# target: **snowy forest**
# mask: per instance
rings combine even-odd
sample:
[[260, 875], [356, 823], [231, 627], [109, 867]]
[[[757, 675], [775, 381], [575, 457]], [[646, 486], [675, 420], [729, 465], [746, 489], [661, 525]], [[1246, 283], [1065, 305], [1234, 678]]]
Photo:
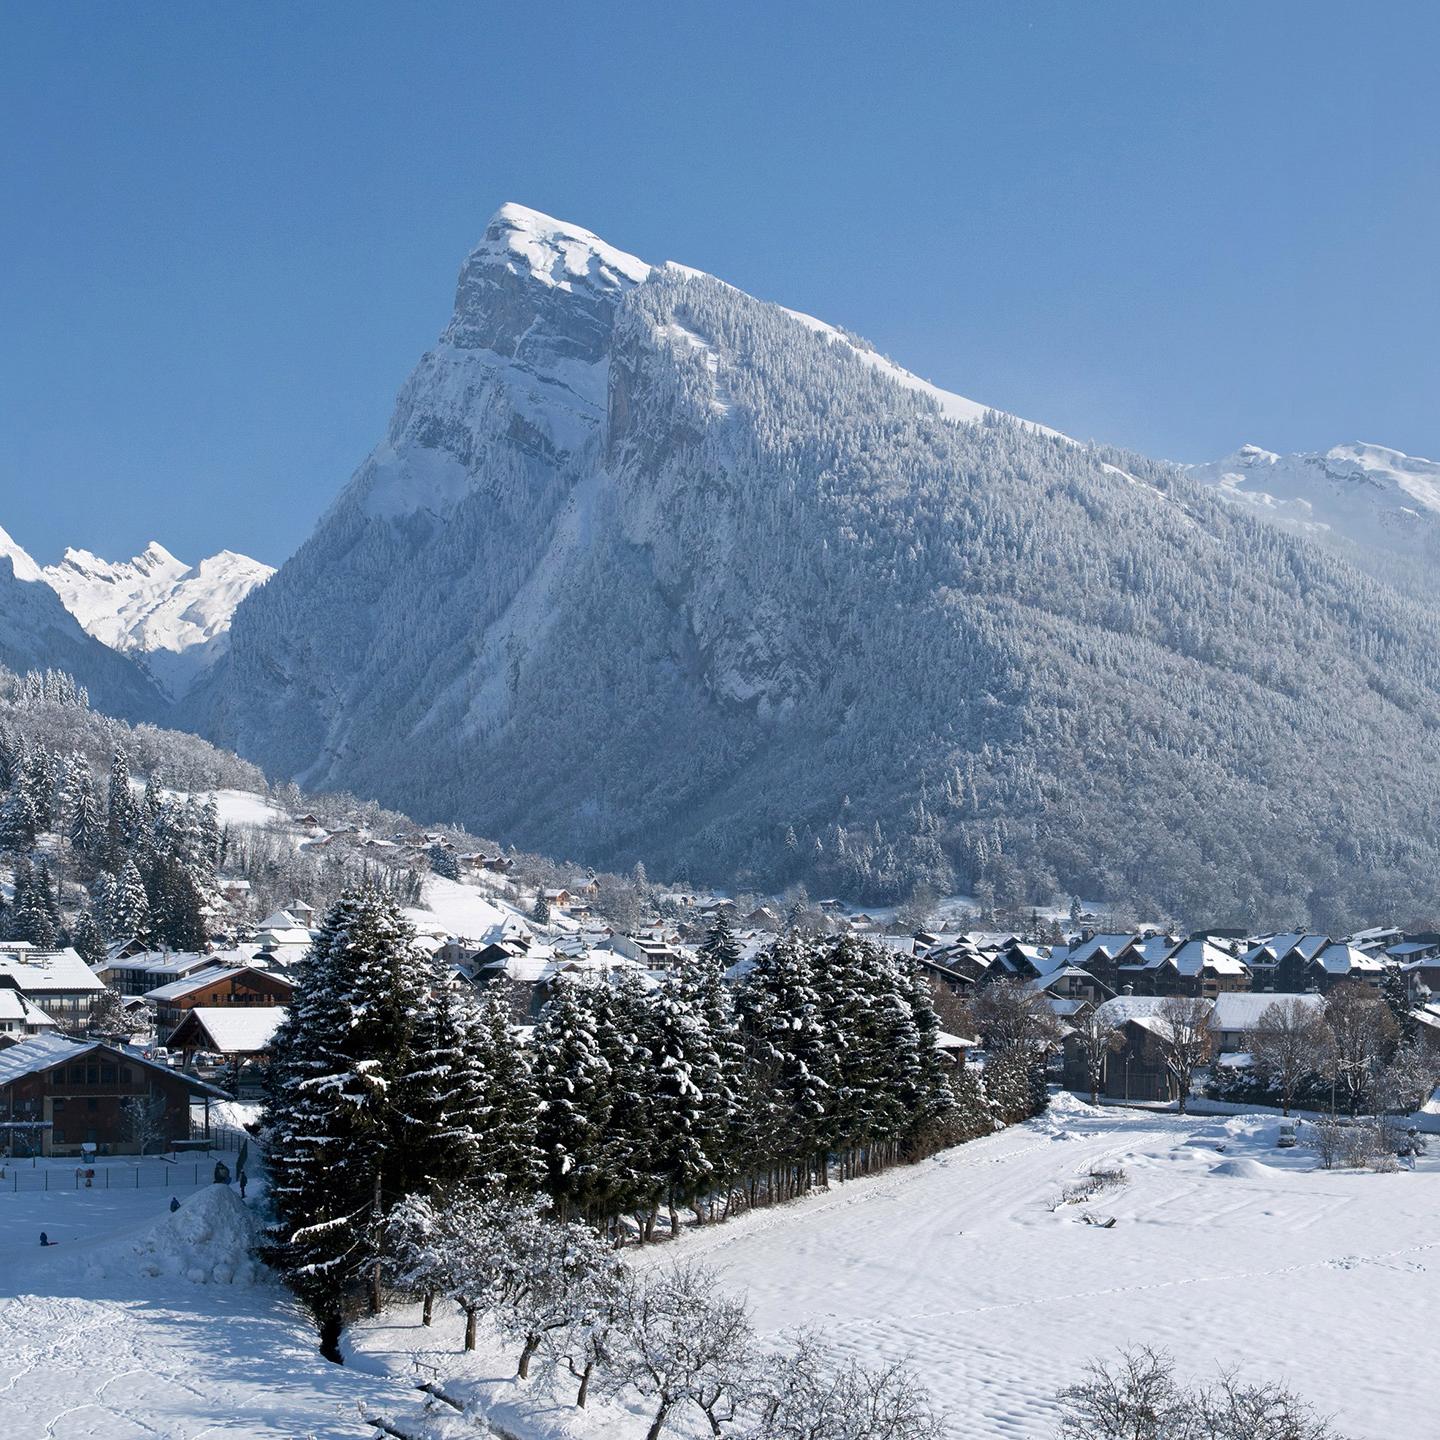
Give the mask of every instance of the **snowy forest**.
[[[126, 941], [181, 951], [203, 951], [243, 917], [218, 911], [218, 874], [252, 881], [250, 908], [277, 906], [299, 897], [326, 905], [347, 886], [368, 884], [414, 900], [420, 877], [410, 868], [382, 865], [342, 852], [309, 856], [259, 830], [232, 831], [221, 823], [212, 795], [216, 789], [237, 788], [264, 794], [270, 789], [257, 768], [190, 735], [144, 724], [134, 727], [92, 711], [85, 688], [60, 672], [31, 672], [22, 677], [0, 671], [0, 853], [14, 869], [10, 902], [0, 895], [0, 937], [47, 947], [72, 944], [92, 965], [104, 959], [109, 942]], [[350, 814], [383, 818], [383, 812], [345, 797], [325, 797], [328, 804]]]

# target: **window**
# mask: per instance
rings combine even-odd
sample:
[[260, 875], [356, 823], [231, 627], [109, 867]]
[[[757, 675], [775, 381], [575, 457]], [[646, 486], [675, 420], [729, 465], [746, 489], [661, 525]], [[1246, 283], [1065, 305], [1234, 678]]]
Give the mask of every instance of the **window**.
[[100, 1076], [102, 1084], [114, 1084], [116, 1077], [116, 1067], [112, 1064], [108, 1064], [102, 1063], [100, 1070]]

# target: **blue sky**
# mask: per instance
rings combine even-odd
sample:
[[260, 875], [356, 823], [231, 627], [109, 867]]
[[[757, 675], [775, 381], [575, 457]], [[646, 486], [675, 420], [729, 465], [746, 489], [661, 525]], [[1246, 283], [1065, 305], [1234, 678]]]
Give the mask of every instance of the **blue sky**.
[[937, 383], [1072, 432], [1183, 460], [1213, 458], [1248, 440], [1288, 451], [1360, 438], [1440, 457], [1440, 111], [1434, 98], [1440, 5], [1024, 0], [976, 4], [409, 4], [50, 4], [0, 6], [0, 524], [44, 562], [74, 543], [118, 558], [157, 538], [189, 561], [227, 545], [276, 563], [293, 550], [384, 429], [396, 389], [447, 319], [457, 267], [495, 208], [509, 198], [577, 222], [652, 261], [675, 258], [864, 334], [897, 360]]

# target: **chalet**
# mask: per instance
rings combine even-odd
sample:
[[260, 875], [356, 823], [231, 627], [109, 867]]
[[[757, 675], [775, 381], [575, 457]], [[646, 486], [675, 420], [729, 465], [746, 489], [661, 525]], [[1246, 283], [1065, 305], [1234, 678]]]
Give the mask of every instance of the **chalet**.
[[1086, 1001], [1093, 1007], [1110, 998], [1112, 993], [1087, 970], [1063, 962], [1054, 969], [1029, 981], [1029, 988], [1055, 999]]
[[197, 972], [211, 968], [218, 962], [214, 954], [201, 952], [159, 951], [141, 950], [116, 959], [107, 959], [99, 968], [100, 977], [123, 997], [142, 996], [159, 987], [172, 984]]
[[1302, 993], [1311, 988], [1312, 981], [1311, 966], [1315, 959], [1333, 943], [1328, 935], [1306, 935], [1295, 936], [1292, 942], [1275, 960], [1270, 978], [1273, 991], [1284, 993]]
[[88, 1025], [95, 1002], [105, 989], [104, 984], [74, 949], [39, 949], [25, 942], [7, 942], [0, 946], [0, 988], [15, 991], [48, 1015], [62, 1031], [82, 1032]]
[[1323, 1013], [1325, 1001], [1321, 995], [1314, 993], [1291, 996], [1265, 992], [1239, 993], [1220, 993], [1216, 998], [1209, 1022], [1214, 1055], [1245, 1053], [1249, 1051], [1253, 1034], [1266, 1010], [1275, 1003], [1295, 1001]]
[[[1178, 1096], [1177, 1085], [1165, 1062], [1165, 1047], [1171, 1031], [1162, 1011], [1170, 997], [1120, 995], [1099, 1006], [1095, 1013], [1102, 1023], [1115, 1027], [1120, 1037], [1120, 1046], [1106, 1057], [1100, 1091], [1106, 1098], [1141, 1101], [1174, 1101]], [[1065, 1038], [1063, 1050], [1063, 1083], [1068, 1088], [1084, 1094], [1090, 1089], [1085, 1057], [1074, 1035]]]
[[1127, 934], [1096, 934], [1088, 936], [1071, 948], [1067, 958], [1068, 963], [1088, 971], [1113, 993], [1122, 983], [1118, 977], [1119, 957], [1132, 948], [1134, 937]]
[[1179, 943], [1171, 937], [1156, 936], [1132, 945], [1117, 967], [1117, 974], [1122, 984], [1131, 986], [1135, 994], [1161, 997], [1177, 995], [1208, 998], [1227, 991], [1244, 991], [1250, 989], [1250, 973], [1242, 960], [1208, 939], [1197, 938]]
[[1380, 985], [1388, 968], [1386, 961], [1348, 944], [1333, 944], [1326, 947], [1315, 956], [1303, 973], [1304, 982], [1303, 990], [1317, 989], [1323, 993], [1336, 984], [1346, 981], [1364, 983], [1376, 987]]
[[199, 1006], [188, 1010], [165, 1042], [168, 1050], [181, 1053], [187, 1061], [198, 1051], [221, 1055], [230, 1061], [245, 1063], [267, 1060], [274, 1035], [287, 1014], [285, 1006], [237, 1006], [219, 1007]]
[[294, 989], [289, 981], [276, 973], [251, 966], [216, 965], [149, 992], [143, 997], [155, 1008], [157, 1030], [169, 1030], [180, 1024], [186, 1011], [199, 1007], [239, 1007], [260, 1008], [288, 1004]]
[[57, 1030], [57, 1022], [19, 990], [8, 988], [0, 988], [0, 1045], [7, 1045], [29, 1036]]
[[29, 1038], [0, 1051], [0, 1132], [6, 1136], [11, 1154], [79, 1155], [82, 1145], [94, 1145], [102, 1153], [135, 1153], [139, 1148], [129, 1126], [124, 1102], [133, 1098], [162, 1101], [156, 1144], [164, 1147], [190, 1138], [192, 1100], [230, 1099], [224, 1091], [161, 1064], [155, 1063], [124, 1047], [102, 1042], [78, 1042], [52, 1033]]

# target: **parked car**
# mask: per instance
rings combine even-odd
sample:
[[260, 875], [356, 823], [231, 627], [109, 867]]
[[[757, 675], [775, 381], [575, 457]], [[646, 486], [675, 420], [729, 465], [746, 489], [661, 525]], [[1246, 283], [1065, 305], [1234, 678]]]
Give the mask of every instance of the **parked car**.
[[1278, 1133], [1276, 1144], [1278, 1148], [1294, 1148], [1298, 1142], [1298, 1122], [1291, 1120], [1281, 1122]]

